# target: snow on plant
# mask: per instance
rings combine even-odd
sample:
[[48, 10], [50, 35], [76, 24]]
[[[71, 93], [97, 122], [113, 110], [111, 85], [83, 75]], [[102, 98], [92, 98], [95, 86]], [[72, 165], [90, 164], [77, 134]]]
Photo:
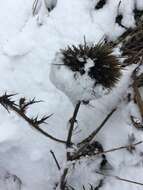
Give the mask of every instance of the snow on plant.
[[36, 103], [38, 103], [41, 101], [36, 101], [34, 97], [32, 100], [27, 101], [25, 97], [20, 98], [18, 104], [15, 103], [15, 100], [11, 100], [12, 97], [16, 95], [17, 94], [6, 94], [6, 93], [0, 97], [0, 103], [9, 113], [9, 109], [14, 111], [15, 112], [27, 122], [28, 122], [28, 124], [40, 132], [40, 133], [49, 138], [60, 143], [66, 144], [65, 143], [65, 141], [58, 139], [51, 135], [46, 132], [42, 129], [40, 127], [41, 124], [46, 123], [47, 119], [51, 117], [53, 115], [45, 115], [41, 118], [37, 117], [39, 116], [33, 117], [31, 118], [27, 116], [26, 112], [29, 107], [30, 106]]
[[[18, 103], [14, 102], [16, 101], [11, 99], [15, 94], [9, 94], [9, 95], [5, 93], [4, 95], [0, 96], [0, 104], [9, 112], [11, 110], [15, 112], [26, 121], [33, 127], [42, 134], [51, 139], [59, 143], [64, 143], [67, 151], [66, 157], [67, 155], [67, 161], [62, 167], [58, 162], [58, 160], [55, 155], [51, 149], [51, 153], [59, 171], [60, 177], [59, 181], [55, 185], [55, 189], [60, 190], [68, 190], [72, 189], [75, 190], [75, 188], [70, 185], [70, 181], [71, 181], [76, 177], [80, 177], [82, 171], [85, 175], [81, 179], [84, 184], [86, 179], [86, 185], [83, 185], [83, 189], [94, 189], [94, 187], [97, 189], [103, 186], [105, 177], [111, 177], [117, 180], [124, 181], [128, 183], [136, 184], [142, 186], [143, 184], [139, 182], [123, 178], [109, 174], [104, 174], [103, 171], [104, 168], [109, 169], [108, 162], [106, 158], [106, 154], [110, 152], [118, 151], [119, 150], [126, 149], [131, 152], [135, 151], [135, 146], [136, 146], [142, 143], [142, 141], [133, 144], [132, 141], [129, 145], [117, 147], [108, 150], [104, 150], [102, 146], [99, 142], [94, 140], [94, 138], [97, 134], [102, 128], [116, 110], [117, 109], [112, 110], [103, 121], [100, 126], [95, 129], [87, 138], [83, 139], [80, 143], [76, 144], [72, 142], [72, 138], [74, 126], [79, 109], [81, 104], [80, 101], [76, 106], [72, 118], [69, 120], [70, 126], [68, 133], [67, 140], [63, 141], [59, 139], [57, 139], [41, 129], [40, 125], [45, 122], [52, 115], [45, 116], [40, 119], [37, 117], [33, 118], [27, 117], [26, 110], [32, 105], [39, 102], [34, 99], [27, 101], [25, 97], [19, 99]], [[22, 183], [20, 179], [13, 175], [15, 180], [16, 177], [16, 182], [14, 182], [14, 185], [17, 185], [16, 189], [20, 190]], [[88, 184], [88, 180], [92, 181], [94, 184]], [[10, 180], [13, 180], [13, 178], [10, 174]]]
[[57, 0], [35, 0], [33, 4], [33, 6], [32, 10], [33, 16], [36, 16], [37, 17], [37, 21], [38, 25], [42, 25], [43, 24], [45, 15], [48, 16], [50, 11], [56, 6], [57, 2]]
[[103, 43], [87, 45], [85, 41], [84, 45], [72, 46], [62, 50], [58, 53], [57, 53], [52, 65], [51, 74], [51, 80], [55, 85], [58, 88], [66, 94], [70, 98], [73, 103], [80, 101], [85, 101], [83, 102], [89, 101], [93, 99], [99, 98], [109, 93], [110, 91], [116, 84], [120, 78], [121, 74], [121, 68], [118, 59], [112, 54], [113, 52], [112, 48], [108, 45]]
[[[53, 174], [50, 167], [47, 169], [51, 172], [47, 173], [43, 160], [37, 159], [44, 164], [38, 166], [38, 173], [41, 173], [41, 168], [45, 168], [44, 176], [39, 178], [34, 174], [35, 170], [32, 169], [32, 173], [29, 173], [28, 180], [26, 181], [21, 177], [27, 174], [23, 171], [24, 174], [15, 176], [17, 170], [14, 170], [7, 175], [6, 176], [6, 183], [8, 183], [8, 189], [36, 189], [32, 188], [26, 187], [27, 183], [33, 183], [37, 190], [46, 189], [69, 190], [85, 190], [112, 189], [115, 180], [119, 180], [119, 186], [121, 185], [121, 181], [135, 185], [135, 189], [140, 188], [138, 185], [143, 186], [139, 177], [141, 177], [139, 174], [141, 170], [137, 173], [135, 173], [135, 166], [126, 171], [127, 166], [121, 164], [125, 161], [120, 162], [120, 168], [116, 170], [112, 164], [111, 159], [105, 154], [120, 150], [124, 150], [123, 154], [127, 153], [130, 167], [135, 163], [138, 169], [141, 169], [142, 157], [142, 151], [135, 148], [142, 143], [139, 136], [137, 129], [143, 130], [142, 120], [131, 113], [129, 113], [132, 123], [124, 125], [125, 129], [120, 133], [122, 126], [118, 127], [118, 116], [122, 115], [121, 111], [126, 108], [125, 106], [132, 101], [132, 97], [142, 116], [143, 116], [143, 105], [138, 88], [143, 84], [142, 72], [139, 76], [135, 74], [131, 81], [135, 81], [130, 86], [133, 90], [130, 89], [131, 95], [126, 97], [128, 95], [125, 91], [125, 98], [128, 98], [128, 102], [123, 102], [121, 103], [112, 105], [114, 108], [104, 119], [102, 114], [101, 116], [99, 126], [94, 124], [99, 120], [91, 120], [91, 125], [93, 125], [93, 129], [87, 134], [76, 142], [73, 135], [78, 135], [74, 133], [75, 126], [74, 126], [78, 119], [79, 123], [81, 118], [77, 118], [76, 119], [78, 112], [83, 110], [79, 109], [82, 102], [87, 104], [89, 100], [98, 98], [110, 93], [120, 78], [121, 74], [120, 64], [116, 56], [113, 56], [111, 47], [105, 44], [91, 45], [86, 43], [83, 45], [68, 47], [68, 48], [60, 51], [56, 56], [52, 66], [51, 74], [51, 78], [56, 87], [63, 91], [66, 95], [67, 94], [75, 105], [75, 109], [72, 118], [69, 119], [68, 126], [69, 124], [67, 139], [64, 135], [61, 139], [57, 138], [61, 126], [54, 120], [55, 125], [58, 129], [54, 136], [49, 133], [51, 133], [49, 128], [44, 130], [43, 126], [50, 117], [52, 115], [44, 115], [41, 119], [37, 116], [33, 117], [27, 113], [27, 109], [33, 104], [39, 102], [34, 99], [27, 101], [27, 98], [21, 98], [17, 101], [13, 100], [13, 94], [3, 94], [0, 98], [0, 104], [5, 107], [8, 112], [13, 111], [15, 112], [27, 122], [28, 126], [32, 127], [46, 137], [54, 141], [57, 146], [55, 149], [49, 144], [45, 151], [42, 143], [37, 140], [44, 152], [49, 151], [49, 146], [58, 171]], [[38, 24], [42, 24], [45, 17], [53, 7], [50, 8], [46, 5], [50, 5], [50, 1], [36, 0], [33, 7], [33, 15], [37, 17]], [[117, 119], [117, 121], [113, 127], [118, 133], [113, 132], [113, 128], [110, 128], [109, 133], [111, 133], [109, 140], [104, 140], [108, 138], [108, 134], [106, 138], [106, 127], [105, 130], [104, 136], [98, 134], [105, 125], [105, 124], [116, 111], [117, 109], [120, 114], [113, 116], [113, 120], [108, 124], [112, 126], [112, 122]], [[108, 8], [109, 2], [115, 3], [111, 0], [95, 0], [97, 4], [95, 8], [97, 12], [103, 11], [98, 9], [104, 9]], [[123, 27], [124, 22], [128, 20], [122, 18], [126, 16], [126, 6], [122, 5], [118, 13], [122, 16], [119, 25]], [[42, 61], [40, 52], [40, 64], [32, 65], [32, 70], [38, 67], [38, 72], [34, 73], [38, 79], [39, 75], [39, 71]], [[127, 180], [122, 173], [119, 172], [123, 169], [128, 176], [133, 169], [133, 177], [129, 176]], [[133, 164], [129, 158], [140, 155], [140, 162], [136, 159]], [[46, 86], [45, 91], [50, 84], [45, 80], [38, 80], [38, 85], [39, 81]], [[123, 135], [130, 141], [122, 142], [118, 138]], [[51, 32], [45, 31], [46, 27], [44, 26], [45, 36], [51, 38]], [[66, 152], [61, 152], [61, 150], [58, 146], [59, 142], [65, 148]], [[54, 178], [55, 186], [50, 187], [49, 182], [51, 181], [51, 177]], [[46, 46], [46, 58], [47, 52], [52, 51], [52, 46]], [[114, 142], [114, 137], [118, 139], [118, 143], [118, 145], [111, 147]], [[55, 32], [53, 40], [51, 44], [55, 45], [57, 42]], [[65, 43], [66, 36], [59, 35], [59, 38]], [[25, 159], [24, 162], [21, 162], [24, 167], [28, 167], [28, 163]], [[32, 162], [37, 157], [34, 149], [34, 155], [32, 152]], [[48, 167], [47, 154], [41, 154], [41, 156], [46, 157], [46, 165]], [[130, 64], [135, 63], [134, 58], [136, 51], [131, 59]], [[9, 160], [9, 155], [3, 159], [7, 159], [8, 161], [14, 162], [13, 157]], [[41, 184], [40, 188], [36, 187], [35, 182], [36, 180]], [[112, 183], [108, 189], [108, 182], [110, 182], [110, 178], [113, 178]], [[1, 72], [9, 74], [7, 67]], [[62, 159], [56, 156], [59, 149]], [[16, 167], [22, 171], [20, 167], [18, 167], [19, 163], [16, 159]], [[60, 175], [58, 181], [55, 176], [57, 172]], [[35, 94], [39, 96], [39, 86]], [[129, 126], [131, 133], [129, 134], [126, 128]], [[19, 75], [19, 71], [26, 72], [22, 69], [15, 73]], [[54, 97], [50, 103], [55, 104]], [[33, 175], [35, 179], [34, 181], [29, 177]], [[23, 83], [27, 83], [25, 75]], [[120, 95], [120, 102], [124, 98]], [[122, 103], [126, 105], [121, 109]], [[4, 122], [3, 128], [8, 124]], [[98, 35], [97, 31], [93, 30], [95, 34]], [[132, 18], [132, 10], [131, 14], [128, 18]], [[59, 27], [58, 22], [54, 26]], [[141, 47], [142, 43], [136, 43]], [[46, 80], [47, 78], [47, 70], [43, 67], [46, 71]], [[93, 110], [94, 113], [93, 118], [97, 112]], [[82, 117], [86, 117], [86, 111]], [[30, 168], [34, 164], [30, 162]], [[136, 181], [133, 181], [134, 177], [137, 177]], [[101, 19], [96, 15], [97, 20]], [[64, 101], [61, 103], [64, 108]], [[121, 10], [125, 6], [125, 11]], [[33, 137], [29, 139], [33, 142]], [[33, 149], [29, 145], [30, 151]], [[113, 188], [117, 189], [116, 184]], [[31, 71], [29, 67], [27, 72]], [[34, 81], [35, 77], [34, 75], [32, 81]], [[111, 146], [105, 146], [106, 143]], [[29, 160], [29, 154], [26, 155]], [[2, 161], [1, 165], [5, 167]], [[73, 13], [70, 18], [74, 17]], [[33, 61], [37, 60], [32, 57]], [[20, 88], [24, 89], [21, 84]], [[8, 143], [11, 147], [13, 144]], [[138, 1], [142, 4], [142, 0]], [[132, 26], [132, 22], [128, 25]], [[91, 41], [95, 41], [94, 37]], [[126, 59], [124, 63], [128, 63]], [[88, 112], [90, 115], [90, 111], [88, 108]], [[61, 125], [65, 125], [63, 121]], [[86, 129], [82, 126], [82, 130]], [[13, 155], [15, 153], [12, 148]], [[25, 149], [21, 149], [24, 153]], [[114, 159], [117, 163], [118, 159]], [[107, 169], [107, 165], [111, 167]], [[142, 55], [141, 50], [139, 55]], [[129, 53], [126, 54], [129, 58]], [[137, 64], [139, 59], [136, 59]], [[32, 78], [30, 73], [29, 78]], [[20, 158], [23, 156], [20, 153]], [[75, 0], [76, 3], [80, 1]], [[66, 132], [61, 130], [64, 134]], [[9, 88], [13, 87], [8, 85]], [[82, 105], [85, 109], [86, 106]], [[1, 144], [4, 149], [6, 148]], [[50, 28], [49, 24], [47, 28]], [[111, 99], [113, 96], [111, 93]], [[108, 165], [109, 161], [111, 165]], [[117, 174], [119, 176], [113, 176]], [[125, 2], [124, 0], [120, 2]], [[109, 8], [108, 13], [110, 13]], [[37, 55], [37, 50], [35, 54]], [[138, 58], [140, 58], [138, 53]]]

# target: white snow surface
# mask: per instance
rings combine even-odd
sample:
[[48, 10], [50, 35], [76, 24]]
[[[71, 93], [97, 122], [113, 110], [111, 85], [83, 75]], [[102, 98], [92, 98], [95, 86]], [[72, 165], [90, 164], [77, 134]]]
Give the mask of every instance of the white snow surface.
[[[5, 0], [0, 2], [0, 95], [6, 92], [11, 93], [18, 93], [14, 100], [16, 100], [23, 95], [29, 99], [35, 97], [45, 102], [34, 105], [27, 111], [28, 116], [32, 117], [36, 115], [53, 114], [53, 116], [48, 120], [48, 124], [43, 124], [42, 128], [54, 136], [66, 140], [68, 129], [67, 125], [74, 109], [73, 105], [66, 95], [56, 88], [52, 83], [49, 76], [51, 65], [57, 52], [68, 45], [83, 43], [84, 35], [87, 41], [97, 43], [105, 36], [114, 40], [124, 32], [123, 28], [119, 26], [115, 22], [119, 0], [108, 0], [106, 5], [102, 9], [95, 11], [93, 8], [98, 1], [88, 0], [58, 0], [57, 5], [49, 15], [43, 14], [42, 26], [37, 25], [37, 17], [32, 17], [33, 0]], [[56, 165], [50, 153], [50, 150], [54, 151], [60, 165], [62, 167], [66, 161], [66, 153], [65, 146], [49, 139], [31, 128], [24, 120], [11, 111], [10, 115], [2, 106], [0, 109], [0, 190], [52, 190], [56, 182], [58, 182], [61, 174], [58, 170]], [[116, 106], [118, 106], [117, 110], [99, 133], [96, 138], [103, 146], [105, 150], [111, 148], [128, 144], [130, 135], [131, 137], [134, 133], [135, 141], [143, 140], [143, 136], [142, 132], [135, 129], [132, 125], [129, 117], [129, 113], [133, 113], [139, 118], [138, 109], [133, 103], [128, 104], [124, 98], [128, 92], [128, 87], [130, 83], [130, 75], [135, 66], [132, 66], [123, 71], [123, 77], [115, 89], [109, 94], [98, 100], [94, 100], [88, 105], [82, 105], [78, 115], [78, 127], [73, 139], [76, 143], [89, 135], [103, 120], [110, 111]], [[133, 155], [126, 150], [122, 150], [107, 154], [107, 159], [114, 169], [110, 173], [132, 180], [142, 182], [143, 176], [143, 164], [142, 151], [143, 145], [139, 145]], [[77, 172], [71, 170], [69, 179], [69, 183], [77, 188], [76, 190], [81, 190], [83, 185], [88, 188], [88, 184], [97, 185], [97, 180], [102, 177], [95, 173], [93, 168], [98, 169], [98, 162], [96, 158], [92, 168], [86, 161], [77, 168]], [[107, 190], [113, 189], [118, 190], [122, 189], [129, 190], [141, 190], [142, 186], [121, 182], [112, 178], [106, 178], [105, 185], [100, 189]], [[120, 12], [126, 15], [123, 21], [127, 27], [133, 27], [134, 25], [132, 0], [122, 0], [123, 4], [120, 8]], [[142, 9], [143, 5], [142, 0], [137, 0], [138, 7]], [[17, 176], [21, 182], [13, 179], [13, 176]], [[7, 173], [12, 177], [7, 178]]]

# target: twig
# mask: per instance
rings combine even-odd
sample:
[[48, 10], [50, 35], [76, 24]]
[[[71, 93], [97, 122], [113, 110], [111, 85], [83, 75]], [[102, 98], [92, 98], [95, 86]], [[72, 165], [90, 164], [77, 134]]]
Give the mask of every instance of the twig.
[[143, 141], [139, 141], [139, 142], [125, 146], [121, 146], [116, 148], [111, 148], [113, 149], [106, 150], [102, 152], [95, 153], [95, 155], [100, 155], [105, 154], [116, 151], [124, 149], [131, 149], [138, 145], [143, 143]]
[[[99, 152], [93, 154], [94, 156], [99, 155], [103, 155], [104, 153], [104, 155], [111, 152], [118, 151], [124, 149], [126, 149], [131, 150], [135, 148], [135, 146], [136, 146], [143, 143], [143, 141], [139, 141], [139, 142], [133, 144], [125, 145], [127, 146], [122, 146], [118, 147], [103, 151], [99, 151]], [[72, 156], [71, 159], [72, 160], [76, 160], [80, 158], [81, 156], [82, 158], [82, 154], [76, 155], [78, 154], [76, 154]]]
[[[67, 148], [70, 148], [72, 143], [71, 144], [72, 133], [73, 135], [74, 123], [75, 125], [77, 115], [81, 104], [80, 100], [76, 105], [73, 115], [69, 122], [70, 122], [70, 127], [69, 128], [68, 135], [66, 143]], [[70, 155], [67, 155], [67, 159], [68, 157]]]
[[122, 20], [123, 16], [119, 13], [119, 9], [122, 2], [121, 0], [120, 0], [117, 7], [117, 14], [115, 22], [119, 24], [119, 26], [123, 27], [123, 28], [127, 30], [130, 29], [122, 24]]
[[108, 120], [113, 114], [116, 110], [116, 108], [114, 108], [106, 117], [98, 128], [93, 131], [88, 137], [78, 144], [78, 145], [82, 145], [83, 144], [83, 146], [81, 146], [81, 147], [74, 155], [73, 157], [72, 155], [72, 160], [75, 159], [79, 158], [79, 157], [82, 152], [88, 145], [93, 139], [97, 134], [103, 127]]
[[132, 74], [133, 84], [132, 86], [134, 91], [134, 99], [137, 104], [142, 118], [143, 118], [143, 102], [140, 92], [138, 88], [138, 80], [137, 73], [139, 69], [142, 64], [143, 60], [143, 57], [140, 61], [140, 62], [133, 72]]
[[55, 155], [53, 151], [51, 149], [50, 152], [57, 166], [58, 170], [61, 170], [61, 168]]
[[26, 121], [34, 128], [45, 136], [57, 142], [65, 144], [66, 142], [66, 141], [56, 138], [53, 136], [49, 134], [42, 129], [40, 127], [36, 122], [33, 122], [33, 119], [30, 118], [23, 112], [21, 110], [18, 106], [19, 105], [14, 104], [16, 103], [9, 98], [15, 95], [11, 94], [13, 95], [8, 95], [5, 93], [4, 95], [0, 97], [0, 103], [8, 112], [9, 110], [9, 108], [14, 111]]
[[91, 141], [97, 134], [98, 132], [99, 134], [99, 131], [103, 128], [105, 124], [108, 120], [113, 114], [116, 110], [118, 108], [114, 108], [106, 117], [102, 122], [99, 127], [98, 127], [85, 139], [80, 143], [78, 144], [80, 145]]
[[[71, 140], [73, 133], [74, 125], [76, 121], [76, 119], [81, 103], [81, 101], [79, 101], [76, 105], [76, 107], [75, 107], [73, 115], [71, 119], [69, 120], [70, 124], [69, 131], [68, 130], [68, 135], [66, 143], [67, 153], [67, 161], [70, 161], [71, 159], [70, 151], [67, 149], [70, 149], [72, 144], [71, 141]], [[60, 188], [61, 190], [65, 190], [66, 186], [66, 177], [69, 169], [70, 168], [66, 167], [63, 172], [62, 176], [61, 177], [60, 184]]]
[[143, 117], [143, 99], [142, 101], [141, 95], [137, 86], [137, 84], [136, 79], [133, 84], [133, 87], [135, 95], [134, 97], [135, 101], [137, 103], [142, 119]]
[[64, 170], [64, 171], [61, 177], [60, 184], [60, 188], [61, 190], [65, 190], [66, 186], [67, 181], [66, 183], [66, 177], [69, 169], [66, 167]]
[[35, 98], [32, 99], [28, 101], [27, 102], [25, 96], [24, 98], [20, 98], [19, 103], [19, 107], [23, 113], [24, 112], [25, 112], [27, 108], [33, 104], [43, 102], [41, 101], [36, 101]]
[[[138, 60], [139, 62], [139, 57], [143, 55], [143, 49], [141, 49], [141, 50], [137, 52], [135, 50], [134, 57], [132, 59], [132, 63], [135, 64], [137, 64]], [[137, 69], [140, 67], [141, 63], [139, 63], [139, 66], [138, 64]]]
[[84, 184], [83, 186], [83, 190], [86, 190]]
[[118, 12], [119, 14], [119, 9], [122, 2], [122, 0], [120, 0], [117, 7]]
[[39, 125], [34, 124], [29, 117], [28, 117], [23, 113], [21, 113], [19, 109], [16, 107], [12, 105], [9, 107], [24, 119], [26, 120], [24, 121], [27, 121], [31, 126], [44, 135], [49, 138], [55, 141], [61, 143], [65, 143], [63, 144], [67, 143], [63, 140], [57, 138], [49, 134], [39, 127]]
[[116, 179], [122, 181], [134, 184], [143, 186], [143, 183], [138, 182], [131, 180], [119, 177], [120, 176], [116, 176], [109, 174], [105, 174], [99, 171], [96, 171], [97, 174], [107, 177], [111, 177]]
[[32, 11], [33, 16], [35, 16], [35, 12], [37, 7], [38, 1], [39, 0], [35, 0], [33, 4]]

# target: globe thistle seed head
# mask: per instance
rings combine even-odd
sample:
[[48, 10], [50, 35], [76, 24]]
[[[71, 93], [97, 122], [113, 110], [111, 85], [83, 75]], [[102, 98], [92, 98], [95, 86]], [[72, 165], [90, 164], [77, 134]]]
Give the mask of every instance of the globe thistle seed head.
[[[89, 45], [85, 44], [83, 45], [73, 46], [69, 47], [68, 45], [67, 49], [61, 50], [62, 55], [63, 53], [63, 58], [62, 58], [64, 65], [68, 67], [71, 70], [76, 73], [80, 73], [80, 75], [84, 75], [86, 73], [91, 79], [95, 81], [95, 87], [97, 84], [101, 85], [106, 88], [110, 89], [115, 86], [115, 85], [118, 81], [120, 79], [121, 73], [121, 68], [118, 60], [115, 55], [112, 54], [113, 52], [112, 48], [109, 45], [101, 43], [94, 45], [95, 44]], [[89, 61], [93, 63], [87, 68], [89, 69], [86, 68], [88, 63], [89, 66]]]

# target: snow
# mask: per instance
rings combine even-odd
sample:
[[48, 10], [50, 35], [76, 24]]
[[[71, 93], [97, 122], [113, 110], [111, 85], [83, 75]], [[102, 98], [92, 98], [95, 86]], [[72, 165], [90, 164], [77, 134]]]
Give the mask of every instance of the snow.
[[[50, 80], [50, 72], [54, 57], [57, 52], [68, 45], [83, 43], [85, 35], [87, 42], [99, 42], [105, 35], [109, 39], [115, 39], [123, 33], [125, 29], [119, 26], [115, 22], [119, 0], [108, 0], [107, 4], [101, 9], [97, 11], [92, 10], [97, 1], [83, 0], [58, 0], [57, 5], [48, 15], [42, 12], [42, 26], [37, 25], [37, 17], [32, 15], [33, 0], [12, 0], [0, 1], [0, 93], [2, 94], [6, 91], [10, 93], [18, 93], [15, 100], [22, 96], [29, 98], [35, 98], [45, 101], [31, 107], [26, 113], [30, 116], [49, 114], [54, 114], [48, 121], [47, 125], [43, 124], [42, 128], [57, 138], [66, 139], [68, 130], [67, 125], [68, 121], [74, 110], [73, 105], [67, 96], [55, 87]], [[52, 149], [62, 167], [66, 161], [66, 153], [65, 146], [57, 143], [44, 136], [33, 129], [22, 119], [14, 113], [9, 114], [4, 108], [0, 107], [0, 168], [2, 168], [0, 174], [0, 189], [5, 190], [42, 190], [52, 190], [56, 182], [59, 181], [60, 174], [50, 153]], [[130, 75], [135, 66], [132, 66], [123, 71], [123, 76], [120, 82], [117, 86], [109, 95], [97, 100], [92, 100], [88, 106], [82, 105], [78, 117], [78, 132], [74, 134], [73, 141], [78, 142], [92, 132], [103, 120], [110, 111], [116, 106], [118, 106], [117, 110], [110, 119], [96, 138], [103, 146], [105, 150], [113, 147], [125, 145], [129, 143], [129, 135], [134, 134], [136, 141], [143, 140], [142, 133], [133, 127], [129, 119], [129, 112], [133, 112], [137, 116], [139, 115], [134, 106], [122, 100], [128, 92], [127, 89], [130, 83]], [[113, 173], [132, 180], [142, 181], [142, 158], [141, 154], [143, 146], [139, 145], [133, 155], [126, 150], [107, 154], [107, 159], [114, 169]], [[86, 188], [89, 183], [96, 185], [101, 176], [95, 174], [92, 168], [98, 169], [100, 158], [98, 159], [89, 166], [87, 159], [83, 160], [81, 166], [78, 162], [77, 172], [71, 169], [68, 180], [70, 184], [80, 189], [82, 183]], [[134, 25], [132, 0], [123, 0], [119, 11], [125, 15], [123, 22], [127, 27], [133, 27]], [[120, 189], [122, 184], [122, 189], [140, 190], [143, 187], [107, 178], [105, 184], [101, 189], [106, 190], [113, 188], [116, 190]], [[65, 81], [69, 78], [70, 72], [62, 67], [64, 73]], [[23, 182], [19, 188], [19, 182], [12, 179], [14, 174]], [[143, 5], [142, 0], [136, 0], [138, 7], [142, 9]], [[7, 180], [6, 176], [7, 172], [11, 175]], [[52, 77], [55, 76], [53, 71]], [[68, 83], [73, 88], [72, 84]]]
[[143, 6], [143, 1], [141, 0], [136, 0], [136, 5], [137, 9], [142, 10]]
[[122, 2], [119, 7], [119, 14], [122, 14], [123, 16], [122, 24], [128, 28], [133, 27], [135, 26], [135, 22], [133, 13], [134, 7], [134, 1], [132, 0], [126, 0], [122, 1]]
[[94, 85], [96, 81], [90, 78], [88, 74], [88, 72], [91, 67], [93, 67], [94, 63], [89, 57], [87, 60], [87, 62], [84, 69], [85, 73], [86, 74], [82, 75], [78, 72], [72, 72], [70, 69], [63, 65], [64, 64], [62, 60], [63, 58], [61, 54], [59, 52], [53, 62], [50, 75], [50, 78], [54, 85], [63, 92], [70, 98], [72, 103], [73, 103], [75, 106], [78, 101], [83, 101], [81, 100], [87, 101], [100, 98], [101, 97], [109, 93], [109, 90], [105, 88], [101, 85], [96, 85], [94, 88]]
[[[76, 188], [82, 189], [83, 183], [84, 185], [85, 181], [87, 181], [90, 183], [86, 184], [85, 183], [85, 188], [89, 188], [89, 184], [94, 184], [98, 185], [99, 181], [100, 180], [104, 177], [95, 175], [95, 168], [99, 168], [101, 160], [100, 156], [99, 158], [93, 159], [94, 160], [87, 158], [83, 159], [82, 161], [78, 163], [78, 161], [74, 167], [76, 168], [73, 172], [72, 171], [70, 176], [71, 185], [75, 188]], [[81, 173], [84, 173], [84, 175], [81, 175]], [[79, 180], [76, 179], [81, 179]], [[91, 163], [92, 161], [92, 165]]]

